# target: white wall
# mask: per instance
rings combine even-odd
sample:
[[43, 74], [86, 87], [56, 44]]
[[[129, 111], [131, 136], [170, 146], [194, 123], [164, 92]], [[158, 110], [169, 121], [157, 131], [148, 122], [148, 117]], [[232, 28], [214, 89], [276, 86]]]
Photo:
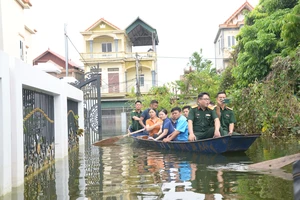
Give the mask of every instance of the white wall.
[[0, 52], [0, 196], [10, 191], [12, 186], [11, 177], [11, 133], [10, 112], [11, 114], [10, 105], [10, 87], [9, 72], [9, 68], [7, 65], [9, 57], [5, 54]]
[[[24, 8], [15, 0], [10, 1], [8, 0], [0, 0], [0, 49], [12, 56], [17, 57], [15, 58], [20, 58], [20, 41], [23, 41], [24, 45], [23, 47], [24, 51], [22, 52], [28, 52], [27, 63], [32, 63], [32, 48], [31, 41], [32, 35], [28, 33], [25, 29], [25, 25], [27, 25], [25, 21], [24, 12]], [[26, 44], [30, 48], [26, 49]]]
[[[68, 84], [67, 83], [21, 61], [0, 51], [0, 69], [5, 72], [5, 76], [0, 76], [0, 93], [2, 91], [0, 105], [0, 121], [6, 125], [0, 127], [0, 150], [0, 196], [4, 194], [8, 191], [6, 188], [16, 187], [24, 183], [24, 178], [23, 125], [23, 112], [22, 89], [25, 88], [41, 92], [54, 96], [54, 119], [55, 141], [55, 160], [60, 159], [68, 155], [68, 132], [67, 101], [68, 98], [78, 102], [79, 127], [84, 128], [83, 101], [83, 95], [82, 91]], [[83, 144], [84, 137], [80, 137], [80, 144]], [[12, 116], [8, 116], [10, 112]], [[9, 176], [10, 173], [12, 177]]]

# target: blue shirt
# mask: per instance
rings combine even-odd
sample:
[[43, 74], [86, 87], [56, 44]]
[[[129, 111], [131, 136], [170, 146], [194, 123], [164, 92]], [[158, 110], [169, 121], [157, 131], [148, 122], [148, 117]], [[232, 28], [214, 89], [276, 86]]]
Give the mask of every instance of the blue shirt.
[[180, 132], [174, 140], [175, 141], [188, 141], [188, 125], [187, 118], [181, 115], [176, 121], [176, 130]]
[[175, 129], [174, 128], [170, 119], [168, 118], [167, 118], [163, 121], [162, 130], [163, 131], [165, 130], [163, 129], [168, 129], [167, 135], [165, 136], [167, 136], [174, 132]]

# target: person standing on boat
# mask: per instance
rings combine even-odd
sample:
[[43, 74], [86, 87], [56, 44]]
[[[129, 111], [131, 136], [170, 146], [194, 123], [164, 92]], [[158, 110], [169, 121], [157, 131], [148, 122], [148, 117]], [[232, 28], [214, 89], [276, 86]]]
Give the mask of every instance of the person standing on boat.
[[177, 107], [173, 107], [171, 111], [173, 120], [174, 119], [176, 119], [175, 128], [174, 132], [173, 132], [165, 138], [164, 137], [163, 142], [178, 141], [188, 141], [188, 127], [187, 118], [182, 115], [181, 112], [181, 108]]
[[158, 136], [153, 140], [160, 140], [166, 137], [172, 133], [173, 133], [175, 129], [174, 128], [172, 124], [172, 122], [170, 118], [168, 118], [168, 113], [166, 109], [162, 109], [159, 113], [159, 117], [163, 122], [162, 126], [158, 133], [157, 134]]
[[208, 108], [210, 101], [210, 97], [208, 93], [204, 92], [198, 95], [197, 104], [199, 105], [196, 107], [191, 108], [190, 113], [189, 111], [188, 121], [189, 141], [193, 141], [202, 139], [211, 138], [216, 138], [221, 136], [222, 129], [220, 129], [220, 122], [215, 110], [213, 109]]
[[154, 109], [156, 113], [156, 116], [158, 116], [157, 107], [158, 109], [158, 101], [156, 100], [152, 100], [150, 103], [150, 107], [144, 110], [141, 115], [140, 117], [140, 121], [139, 122], [141, 126], [145, 128], [146, 126], [146, 119], [147, 121], [150, 117], [149, 113], [150, 109]]
[[220, 120], [220, 125], [223, 131], [224, 135], [230, 135], [234, 134], [235, 135], [240, 135], [237, 133], [233, 132], [234, 130], [234, 125], [236, 122], [236, 120], [234, 114], [233, 109], [227, 106], [226, 103], [229, 103], [225, 101], [226, 97], [226, 93], [224, 92], [219, 92], [216, 97], [217, 105], [215, 108], [216, 112], [217, 115]]
[[130, 132], [132, 132], [143, 129], [143, 126], [139, 123], [142, 112], [141, 110], [142, 106], [142, 102], [139, 100], [138, 99], [135, 103], [135, 110], [132, 111], [130, 117], [132, 121], [132, 122], [128, 130]]
[[154, 135], [154, 134], [158, 133], [161, 128], [162, 122], [162, 120], [161, 119], [157, 117], [156, 112], [154, 109], [150, 108], [149, 110], [149, 114], [150, 118], [146, 120], [146, 126], [145, 128], [147, 132], [148, 132], [150, 137], [153, 137]]

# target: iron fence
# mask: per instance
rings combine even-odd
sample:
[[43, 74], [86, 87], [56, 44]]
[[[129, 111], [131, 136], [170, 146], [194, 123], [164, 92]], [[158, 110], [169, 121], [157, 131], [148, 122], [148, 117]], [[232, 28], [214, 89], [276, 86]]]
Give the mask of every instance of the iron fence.
[[55, 159], [54, 140], [54, 100], [53, 96], [38, 92], [27, 89], [23, 89], [23, 117], [24, 151], [24, 162], [25, 176], [26, 176], [51, 163]]

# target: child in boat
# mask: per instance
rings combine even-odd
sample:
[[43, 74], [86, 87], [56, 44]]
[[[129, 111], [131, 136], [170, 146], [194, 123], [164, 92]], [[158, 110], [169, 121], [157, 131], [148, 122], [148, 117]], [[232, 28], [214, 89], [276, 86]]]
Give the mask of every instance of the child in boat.
[[175, 130], [173, 126], [170, 118], [168, 118], [168, 113], [166, 109], [162, 109], [159, 113], [159, 117], [163, 122], [163, 123], [159, 132], [155, 135], [157, 135], [157, 137], [153, 139], [156, 140], [160, 140], [166, 137], [171, 134]]

